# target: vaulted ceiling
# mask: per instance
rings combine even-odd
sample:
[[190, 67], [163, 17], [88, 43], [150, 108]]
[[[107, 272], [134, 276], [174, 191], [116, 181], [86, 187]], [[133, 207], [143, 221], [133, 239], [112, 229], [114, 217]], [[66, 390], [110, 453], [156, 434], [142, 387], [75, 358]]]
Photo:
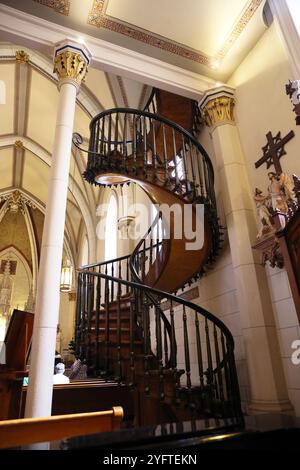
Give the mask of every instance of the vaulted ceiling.
[[102, 39], [127, 48], [218, 80], [225, 81], [253, 46], [264, 30], [263, 9], [266, 0], [150, 0], [75, 0], [2, 0], [3, 3], [36, 16], [85, 34]]
[[[14, 189], [21, 190], [41, 207], [45, 207], [47, 195], [47, 184], [53, 144], [59, 93], [56, 84], [57, 79], [53, 72], [52, 60], [28, 49], [20, 54], [20, 47], [9, 44], [0, 44], [0, 76], [6, 87], [6, 101], [0, 107], [0, 196]], [[151, 90], [142, 84], [90, 68], [86, 81], [78, 96], [73, 130], [83, 135], [86, 146], [89, 138], [89, 124], [92, 116], [105, 109], [120, 106], [142, 107]], [[70, 166], [66, 224], [66, 235], [73, 251], [73, 256], [75, 260], [82, 230], [92, 231], [94, 227], [96, 207], [99, 196], [99, 188], [93, 188], [83, 180], [82, 174], [85, 168], [86, 155], [73, 149]]]

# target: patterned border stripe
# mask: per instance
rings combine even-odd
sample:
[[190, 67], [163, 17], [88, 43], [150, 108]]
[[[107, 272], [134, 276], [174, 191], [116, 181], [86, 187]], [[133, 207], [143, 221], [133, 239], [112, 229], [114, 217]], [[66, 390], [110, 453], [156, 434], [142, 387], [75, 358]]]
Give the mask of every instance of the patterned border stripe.
[[69, 15], [70, 7], [70, 0], [33, 0], [33, 1], [51, 8], [55, 11], [59, 13], [67, 16]]
[[94, 0], [93, 6], [88, 16], [87, 23], [100, 28], [101, 27], [124, 35], [158, 48], [177, 55], [213, 68], [215, 59], [223, 59], [246, 26], [263, 0], [250, 0], [249, 4], [244, 10], [241, 16], [237, 21], [222, 47], [217, 53], [215, 57], [211, 57], [201, 52], [158, 36], [136, 28], [132, 25], [128, 26], [109, 17], [105, 13], [106, 0]]
[[252, 0], [248, 6], [244, 10], [241, 16], [236, 23], [221, 49], [218, 51], [217, 58], [224, 58], [227, 53], [243, 31], [254, 14], [262, 2], [262, 0]]

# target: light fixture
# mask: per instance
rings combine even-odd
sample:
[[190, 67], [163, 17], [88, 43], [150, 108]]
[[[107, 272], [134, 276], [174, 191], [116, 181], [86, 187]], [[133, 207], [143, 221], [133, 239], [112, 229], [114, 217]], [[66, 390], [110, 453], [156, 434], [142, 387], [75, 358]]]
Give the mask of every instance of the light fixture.
[[67, 259], [65, 263], [63, 264], [61, 272], [60, 291], [63, 292], [70, 292], [72, 289], [72, 282], [73, 268], [71, 264], [70, 260]]

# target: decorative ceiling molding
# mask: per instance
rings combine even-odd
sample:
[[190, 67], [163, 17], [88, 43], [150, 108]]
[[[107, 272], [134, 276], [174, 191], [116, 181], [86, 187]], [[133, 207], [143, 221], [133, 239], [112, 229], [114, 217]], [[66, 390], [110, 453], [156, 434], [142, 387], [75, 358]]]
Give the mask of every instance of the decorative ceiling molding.
[[222, 46], [214, 56], [210, 56], [201, 51], [197, 50], [176, 42], [164, 37], [145, 30], [131, 24], [125, 23], [106, 14], [106, 12], [109, 0], [94, 0], [92, 8], [88, 16], [87, 23], [98, 28], [104, 28], [126, 36], [176, 55], [183, 57], [214, 69], [216, 60], [222, 60], [226, 55], [245, 28], [256, 11], [264, 0], [249, 0], [248, 4], [243, 10], [241, 14], [234, 24], [230, 32], [227, 36]]
[[114, 105], [116, 106], [114, 107], [119, 107], [117, 106], [117, 102], [114, 90], [108, 73], [106, 72], [104, 72], [105, 76], [109, 89], [110, 90]]
[[128, 108], [129, 108], [129, 104], [127, 95], [123, 80], [121, 76], [117, 76], [116, 78], [119, 86], [123, 102], [125, 107]]
[[[94, 221], [95, 217], [91, 208], [91, 201], [87, 201], [85, 196], [78, 184], [73, 177], [69, 174], [69, 189], [77, 204], [80, 209], [87, 229], [90, 251], [90, 262], [94, 262], [96, 254], [96, 234]], [[49, 167], [51, 166], [51, 159], [50, 154], [46, 151], [37, 143], [26, 137], [22, 137], [24, 148], [31, 152]], [[18, 136], [0, 136], [0, 149], [9, 145], [13, 146], [15, 141], [20, 137]], [[12, 188], [5, 190], [0, 190], [1, 194], [11, 193]], [[20, 192], [26, 195], [24, 189], [19, 188]], [[40, 200], [41, 206], [43, 206], [43, 204]], [[37, 207], [41, 210], [39, 206]]]
[[39, 4], [44, 5], [51, 8], [55, 11], [59, 13], [67, 16], [69, 15], [70, 5], [70, 0], [32, 0]]
[[147, 85], [143, 85], [143, 89], [142, 87], [140, 98], [139, 97], [138, 109], [142, 109], [144, 107], [145, 103], [146, 94], [148, 89], [148, 87]]
[[0, 201], [8, 201], [7, 207], [7, 211], [12, 211], [10, 212], [16, 213], [20, 211], [23, 215], [25, 212], [25, 206], [27, 205], [33, 209], [37, 209], [36, 208], [35, 204], [32, 203], [29, 198], [28, 198], [18, 190], [15, 190], [9, 194], [4, 195], [0, 195]]

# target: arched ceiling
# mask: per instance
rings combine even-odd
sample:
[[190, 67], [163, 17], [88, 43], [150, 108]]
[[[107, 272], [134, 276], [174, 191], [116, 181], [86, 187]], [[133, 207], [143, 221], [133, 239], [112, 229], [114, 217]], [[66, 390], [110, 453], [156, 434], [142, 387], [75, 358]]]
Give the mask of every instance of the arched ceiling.
[[[5, 85], [6, 91], [6, 102], [0, 105], [0, 194], [8, 190], [19, 189], [23, 191], [45, 207], [47, 195], [47, 184], [53, 144], [59, 93], [56, 85], [57, 79], [53, 72], [52, 60], [26, 48], [21, 60], [18, 54], [22, 47], [9, 44], [0, 44], [0, 76]], [[78, 95], [74, 123], [74, 131], [81, 133], [87, 145], [89, 137], [89, 124], [92, 116], [106, 109], [118, 106], [142, 107], [149, 94], [149, 88], [139, 83], [109, 74], [90, 68], [87, 78]], [[67, 233], [75, 258], [83, 225], [92, 238], [95, 221], [95, 210], [99, 197], [99, 188], [93, 188], [83, 180], [82, 175], [85, 168], [86, 155], [73, 148], [71, 159], [66, 223]]]

